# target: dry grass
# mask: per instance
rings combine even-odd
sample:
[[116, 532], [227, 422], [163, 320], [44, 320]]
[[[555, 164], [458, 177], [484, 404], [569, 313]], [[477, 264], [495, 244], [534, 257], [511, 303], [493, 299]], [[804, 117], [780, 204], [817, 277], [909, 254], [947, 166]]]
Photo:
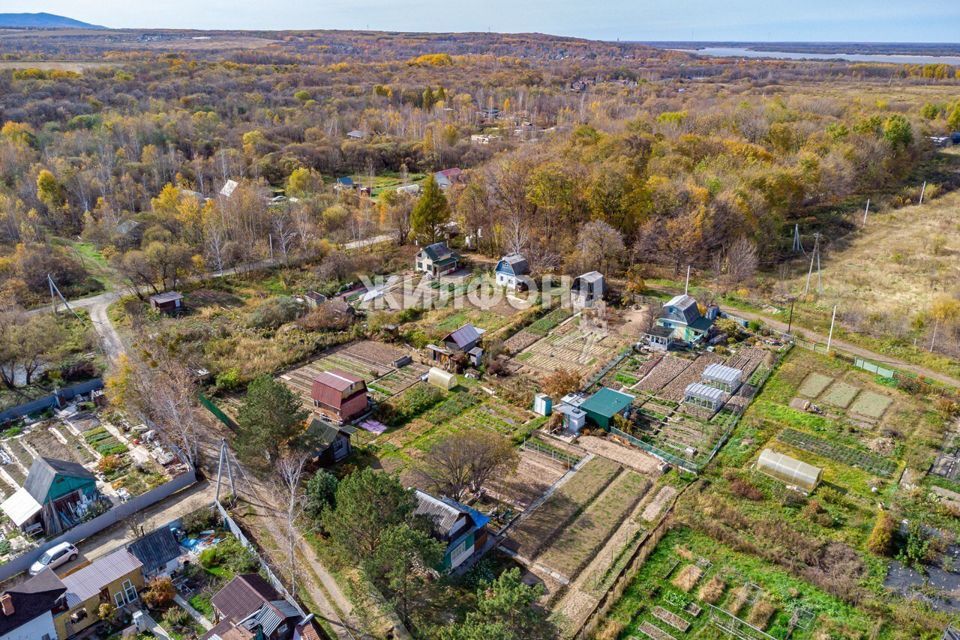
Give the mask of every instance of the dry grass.
[[726, 588], [726, 582], [719, 576], [714, 576], [701, 587], [698, 593], [698, 598], [702, 601], [711, 604], [716, 604], [722, 596]]
[[699, 567], [695, 565], [686, 565], [672, 581], [672, 585], [685, 592], [691, 591], [703, 574], [703, 570]]
[[[856, 300], [859, 307], [877, 313], [910, 316], [917, 310], [927, 310], [937, 294], [952, 293], [960, 279], [960, 226], [956, 214], [960, 204], [960, 192], [954, 192], [926, 203], [870, 214], [866, 228], [847, 237], [848, 247], [825, 253], [823, 266], [824, 306], [840, 300]], [[793, 279], [787, 282], [791, 291], [803, 291], [808, 262], [799, 259]]]
[[756, 627], [762, 630], [766, 628], [777, 609], [770, 601], [763, 599], [755, 604], [751, 610], [747, 618], [747, 622]]
[[749, 589], [745, 586], [740, 586], [731, 592], [730, 597], [725, 608], [730, 613], [735, 616], [737, 616], [743, 608], [749, 596]]

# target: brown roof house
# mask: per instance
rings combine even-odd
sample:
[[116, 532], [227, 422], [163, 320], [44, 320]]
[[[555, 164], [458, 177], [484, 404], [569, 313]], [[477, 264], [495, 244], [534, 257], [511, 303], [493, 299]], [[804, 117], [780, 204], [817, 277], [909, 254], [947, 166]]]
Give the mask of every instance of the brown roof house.
[[183, 297], [181, 293], [176, 291], [171, 291], [149, 296], [149, 301], [152, 308], [168, 315], [173, 315], [181, 313], [184, 308], [183, 301]]
[[54, 614], [58, 614], [66, 610], [66, 587], [51, 569], [46, 569], [37, 575], [5, 591], [0, 597], [0, 639], [5, 640], [33, 639], [40, 640], [54, 640], [58, 638], [57, 629], [54, 623]]
[[367, 388], [363, 379], [338, 369], [322, 372], [313, 380], [311, 394], [316, 412], [338, 423], [344, 423], [362, 415], [367, 411], [368, 403]]
[[261, 637], [270, 640], [290, 640], [303, 617], [298, 608], [280, 595], [273, 586], [268, 583], [258, 574], [244, 574], [236, 577], [214, 595], [211, 601], [215, 614], [217, 624], [203, 636], [203, 640], [247, 640]]
[[474, 366], [479, 366], [483, 355], [481, 344], [484, 331], [469, 323], [446, 335], [442, 341], [442, 347], [430, 344], [426, 347], [430, 354], [431, 360], [440, 364], [447, 365], [465, 356], [467, 361]]

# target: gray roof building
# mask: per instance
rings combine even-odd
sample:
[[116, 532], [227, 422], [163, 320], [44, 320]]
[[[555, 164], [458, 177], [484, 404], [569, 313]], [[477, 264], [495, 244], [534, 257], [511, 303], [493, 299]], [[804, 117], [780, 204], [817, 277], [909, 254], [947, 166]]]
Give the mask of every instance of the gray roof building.
[[178, 543], [170, 528], [164, 525], [127, 545], [127, 550], [142, 562], [144, 574], [150, 576], [164, 571], [170, 563], [180, 557], [182, 552]]

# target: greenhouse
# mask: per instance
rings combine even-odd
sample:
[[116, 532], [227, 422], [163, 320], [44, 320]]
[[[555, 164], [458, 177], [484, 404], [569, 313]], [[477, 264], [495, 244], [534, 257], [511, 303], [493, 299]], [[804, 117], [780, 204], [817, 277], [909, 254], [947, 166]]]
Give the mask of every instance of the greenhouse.
[[769, 449], [764, 449], [760, 454], [757, 464], [757, 469], [767, 475], [791, 485], [795, 486], [807, 493], [812, 492], [820, 482], [822, 474], [822, 469]]
[[732, 394], [741, 385], [743, 376], [743, 371], [739, 369], [716, 363], [708, 365], [702, 374], [702, 382], [707, 385], [719, 388]]
[[428, 373], [428, 383], [442, 389], [449, 390], [457, 386], [458, 383], [456, 375], [433, 366]]
[[699, 383], [692, 383], [685, 388], [684, 395], [684, 403], [711, 410], [712, 411], [718, 411], [724, 404], [726, 397], [725, 392], [721, 389], [703, 384]]

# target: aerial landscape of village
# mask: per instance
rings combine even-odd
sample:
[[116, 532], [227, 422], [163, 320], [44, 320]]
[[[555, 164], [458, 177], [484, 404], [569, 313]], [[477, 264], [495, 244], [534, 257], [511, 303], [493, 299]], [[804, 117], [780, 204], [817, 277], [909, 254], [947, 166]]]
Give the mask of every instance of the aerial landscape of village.
[[[558, 2], [583, 27], [564, 30], [532, 10], [512, 19], [492, 0], [489, 24], [434, 16], [415, 32], [392, 2], [357, 0], [370, 15], [287, 22], [263, 4], [170, 0], [170, 19], [154, 27], [125, 3], [81, 1], [50, 1], [0, 15], [0, 640], [960, 640], [960, 46], [936, 35], [960, 29], [960, 6], [928, 0], [929, 37], [841, 37], [837, 31], [730, 30], [691, 10], [690, 27], [591, 32], [598, 21], [619, 19], [576, 0]], [[812, 0], [825, 26], [833, 19], [827, 2]], [[425, 0], [418, 13], [450, 10]]]

